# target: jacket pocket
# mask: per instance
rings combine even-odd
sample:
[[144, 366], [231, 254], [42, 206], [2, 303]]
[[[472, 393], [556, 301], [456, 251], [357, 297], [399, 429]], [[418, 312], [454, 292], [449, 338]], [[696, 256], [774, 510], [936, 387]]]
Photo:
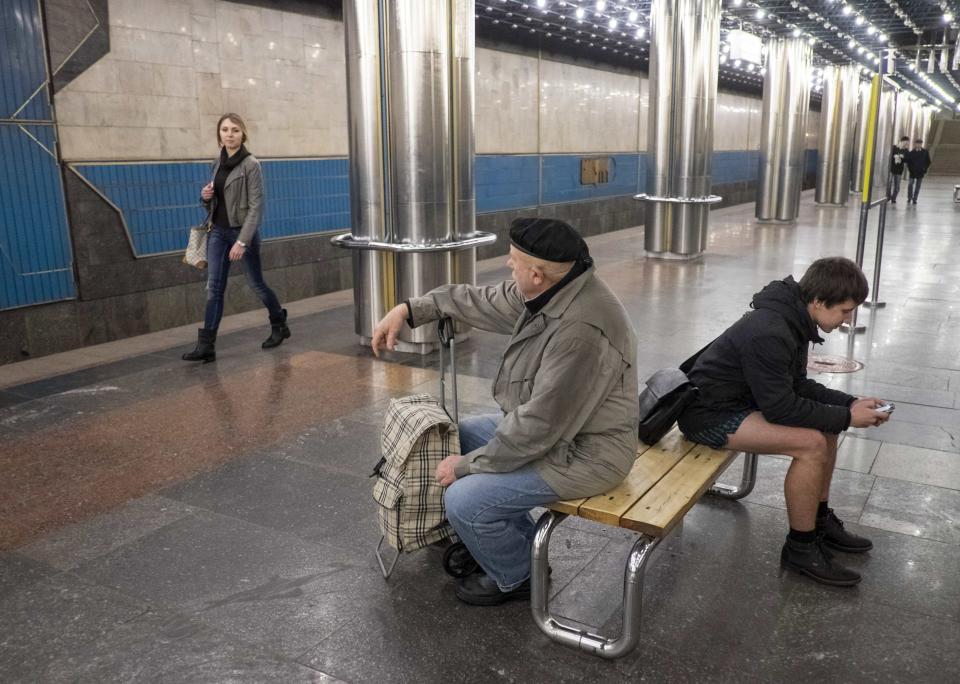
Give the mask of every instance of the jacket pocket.
[[534, 377], [517, 380], [513, 380], [509, 383], [508, 392], [510, 402], [512, 406], [517, 406], [525, 403], [530, 400], [533, 392], [534, 384]]

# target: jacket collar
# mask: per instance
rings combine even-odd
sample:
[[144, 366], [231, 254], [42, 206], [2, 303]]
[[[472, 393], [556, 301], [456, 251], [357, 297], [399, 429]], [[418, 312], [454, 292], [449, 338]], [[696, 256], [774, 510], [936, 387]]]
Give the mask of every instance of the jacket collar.
[[595, 267], [591, 265], [580, 275], [575, 278], [552, 296], [549, 302], [540, 309], [540, 313], [551, 318], [558, 318], [562, 316], [572, 302], [585, 286], [594, 276]]
[[594, 267], [590, 266], [583, 274], [575, 278], [552, 297], [548, 303], [536, 313], [532, 314], [529, 310], [525, 309], [516, 324], [512, 341], [510, 346], [542, 332], [546, 327], [546, 317], [560, 318], [589, 281], [593, 279]]

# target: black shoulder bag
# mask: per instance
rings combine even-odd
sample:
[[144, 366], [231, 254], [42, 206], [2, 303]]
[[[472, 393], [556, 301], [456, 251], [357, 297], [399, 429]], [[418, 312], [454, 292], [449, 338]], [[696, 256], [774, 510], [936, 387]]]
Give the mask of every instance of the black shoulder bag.
[[646, 385], [639, 396], [640, 419], [638, 433], [640, 440], [647, 445], [654, 445], [672, 428], [683, 411], [695, 398], [698, 390], [690, 381], [687, 376], [702, 353], [712, 345], [712, 341], [676, 368], [669, 368], [658, 370], [646, 380]]

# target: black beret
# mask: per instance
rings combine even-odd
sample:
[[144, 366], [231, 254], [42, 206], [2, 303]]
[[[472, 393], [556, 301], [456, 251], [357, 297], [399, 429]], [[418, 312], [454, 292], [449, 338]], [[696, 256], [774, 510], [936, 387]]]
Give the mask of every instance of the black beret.
[[574, 228], [565, 222], [557, 219], [543, 218], [518, 218], [512, 222], [510, 230], [510, 240], [515, 247], [529, 255], [550, 262], [570, 262], [589, 258], [589, 250], [584, 240]]

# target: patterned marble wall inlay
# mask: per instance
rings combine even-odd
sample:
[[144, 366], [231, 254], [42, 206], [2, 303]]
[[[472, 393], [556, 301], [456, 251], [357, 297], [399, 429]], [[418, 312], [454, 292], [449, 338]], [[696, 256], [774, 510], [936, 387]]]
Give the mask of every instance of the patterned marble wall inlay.
[[48, 0], [44, 3], [47, 38], [54, 91], [58, 92], [88, 68], [107, 54], [110, 49], [108, 0]]

